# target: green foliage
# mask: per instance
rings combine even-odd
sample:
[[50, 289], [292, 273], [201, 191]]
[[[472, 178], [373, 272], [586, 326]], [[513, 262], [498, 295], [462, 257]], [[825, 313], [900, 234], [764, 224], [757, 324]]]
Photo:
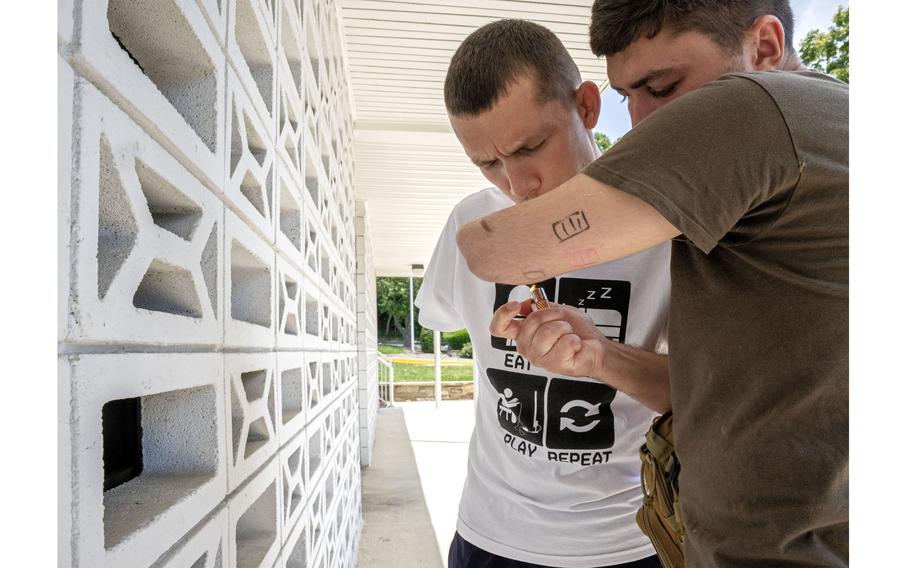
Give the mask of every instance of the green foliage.
[[452, 350], [460, 350], [465, 344], [470, 342], [470, 337], [467, 330], [457, 330], [459, 331], [443, 333], [442, 337], [442, 341], [446, 343]]
[[602, 152], [606, 152], [613, 144], [609, 137], [604, 134], [600, 132], [594, 132], [595, 142]]
[[466, 342], [458, 354], [463, 358], [473, 359], [473, 348], [471, 342]]
[[[406, 321], [409, 316], [409, 279], [405, 277], [376, 277], [377, 308], [379, 315], [393, 315], [400, 321]], [[423, 278], [414, 278], [414, 296], [416, 297]]]
[[833, 76], [842, 81], [849, 83], [849, 8], [839, 7], [833, 18], [833, 26], [825, 32], [815, 29], [811, 30], [802, 41], [799, 52], [802, 60], [808, 67]]
[[383, 344], [379, 344], [378, 349], [379, 353], [385, 355], [391, 355], [404, 353], [406, 351], [403, 347], [396, 345]]
[[[400, 337], [407, 343], [410, 337], [409, 328], [410, 324], [409, 305], [409, 279], [405, 277], [377, 277], [376, 282], [377, 304], [377, 319], [380, 335]], [[415, 338], [418, 334], [420, 329], [418, 322], [419, 310], [415, 308], [414, 320], [415, 328]], [[422, 278], [414, 278], [414, 297], [416, 297], [422, 282]]]
[[433, 331], [429, 329], [422, 329], [419, 336], [419, 340], [422, 352], [425, 353], [434, 353]]

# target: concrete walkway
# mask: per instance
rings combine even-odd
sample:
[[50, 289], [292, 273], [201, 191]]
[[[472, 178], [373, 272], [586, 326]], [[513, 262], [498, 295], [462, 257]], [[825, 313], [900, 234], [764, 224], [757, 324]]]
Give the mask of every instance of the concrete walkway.
[[359, 566], [364, 568], [407, 567], [444, 567], [449, 544], [454, 533], [458, 506], [465, 477], [468, 445], [474, 422], [473, 401], [443, 401], [438, 410], [433, 402], [396, 403], [396, 407], [379, 410], [373, 465], [363, 471], [363, 506], [364, 524], [359, 553]]

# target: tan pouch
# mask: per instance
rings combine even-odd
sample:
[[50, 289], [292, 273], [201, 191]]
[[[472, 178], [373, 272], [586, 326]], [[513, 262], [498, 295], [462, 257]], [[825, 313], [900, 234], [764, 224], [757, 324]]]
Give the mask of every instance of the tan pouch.
[[636, 521], [640, 528], [651, 541], [664, 568], [681, 568], [685, 566], [683, 552], [684, 529], [678, 497], [678, 479], [680, 468], [673, 446], [672, 423], [672, 411], [655, 419], [646, 436], [646, 443], [641, 447], [643, 504], [636, 516]]

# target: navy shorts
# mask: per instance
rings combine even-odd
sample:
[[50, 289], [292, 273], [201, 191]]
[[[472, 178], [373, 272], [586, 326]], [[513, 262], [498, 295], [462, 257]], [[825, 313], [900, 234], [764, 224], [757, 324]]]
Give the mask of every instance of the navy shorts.
[[[466, 541], [456, 532], [449, 549], [448, 562], [448, 568], [548, 568], [541, 565], [505, 558], [485, 551]], [[649, 557], [632, 562], [614, 565], [609, 568], [662, 568], [658, 558], [655, 554], [654, 556]]]

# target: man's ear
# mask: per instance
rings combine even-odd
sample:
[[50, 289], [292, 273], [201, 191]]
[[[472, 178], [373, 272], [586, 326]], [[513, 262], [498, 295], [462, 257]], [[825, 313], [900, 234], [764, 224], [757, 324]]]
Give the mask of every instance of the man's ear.
[[575, 100], [576, 108], [583, 123], [586, 129], [593, 129], [598, 120], [601, 108], [601, 98], [599, 89], [592, 81], [585, 81], [575, 90]]
[[759, 17], [747, 33], [746, 46], [748, 59], [755, 71], [763, 71], [779, 69], [786, 59], [787, 49], [785, 38], [785, 32], [782, 24], [778, 18], [772, 15], [766, 15]]

